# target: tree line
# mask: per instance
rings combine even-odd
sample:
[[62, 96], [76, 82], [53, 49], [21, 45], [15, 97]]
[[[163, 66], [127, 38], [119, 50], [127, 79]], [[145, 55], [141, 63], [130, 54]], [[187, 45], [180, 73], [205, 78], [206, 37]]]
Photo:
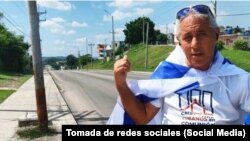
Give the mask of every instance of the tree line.
[[8, 31], [8, 30], [3, 23], [1, 23], [3, 16], [2, 12], [1, 14], [0, 12], [0, 71], [7, 72], [16, 72], [20, 73], [29, 72], [31, 69], [31, 58], [28, 53], [28, 50], [30, 46], [28, 43], [24, 42], [24, 37], [20, 35], [16, 35], [14, 32]]

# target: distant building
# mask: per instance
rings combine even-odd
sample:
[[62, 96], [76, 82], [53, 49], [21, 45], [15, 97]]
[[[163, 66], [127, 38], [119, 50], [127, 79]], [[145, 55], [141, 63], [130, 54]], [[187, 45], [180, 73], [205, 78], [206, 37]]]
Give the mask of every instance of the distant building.
[[249, 35], [239, 34], [229, 34], [229, 35], [227, 34], [225, 35], [221, 35], [219, 36], [219, 40], [223, 41], [225, 45], [230, 46], [232, 46], [234, 42], [238, 39], [244, 40], [248, 42], [248, 46], [250, 46], [250, 37]]

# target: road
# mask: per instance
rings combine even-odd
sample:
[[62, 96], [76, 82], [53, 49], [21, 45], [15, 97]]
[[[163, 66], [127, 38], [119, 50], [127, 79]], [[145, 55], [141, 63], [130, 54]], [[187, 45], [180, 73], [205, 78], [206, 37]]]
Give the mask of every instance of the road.
[[[115, 104], [118, 93], [115, 87], [113, 76], [113, 71], [67, 71], [53, 71], [52, 74], [55, 81], [66, 102], [74, 116], [78, 124], [104, 124], [107, 122], [109, 115], [110, 115]], [[151, 73], [146, 73], [130, 72], [128, 75], [128, 79], [147, 79]]]

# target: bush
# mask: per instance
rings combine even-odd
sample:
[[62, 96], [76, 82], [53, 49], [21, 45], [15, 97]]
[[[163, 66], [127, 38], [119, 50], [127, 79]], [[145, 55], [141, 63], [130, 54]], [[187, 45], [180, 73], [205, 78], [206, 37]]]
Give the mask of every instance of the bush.
[[223, 48], [224, 50], [224, 42], [220, 40], [219, 39], [216, 43], [216, 47], [220, 52]]
[[236, 40], [233, 45], [234, 50], [235, 49], [244, 50], [250, 50], [250, 48], [248, 48], [248, 44], [247, 41], [241, 40]]

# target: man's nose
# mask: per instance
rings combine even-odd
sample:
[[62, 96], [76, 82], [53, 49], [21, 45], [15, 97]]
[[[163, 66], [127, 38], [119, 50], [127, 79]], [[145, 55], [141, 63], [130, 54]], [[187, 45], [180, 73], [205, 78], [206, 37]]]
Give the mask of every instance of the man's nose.
[[191, 44], [191, 48], [198, 48], [199, 46], [199, 42], [200, 42], [198, 38], [199, 37], [195, 37], [195, 35], [192, 39]]

